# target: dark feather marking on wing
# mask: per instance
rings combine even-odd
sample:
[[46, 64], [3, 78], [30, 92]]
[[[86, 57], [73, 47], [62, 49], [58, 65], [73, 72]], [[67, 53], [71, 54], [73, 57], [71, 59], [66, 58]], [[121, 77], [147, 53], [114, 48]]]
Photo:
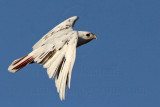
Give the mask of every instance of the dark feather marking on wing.
[[57, 28], [59, 28], [59, 30], [55, 32], [56, 31], [51, 32], [49, 35], [45, 35], [43, 38], [45, 41], [47, 39], [54, 34], [60, 31], [70, 28], [72, 26], [66, 25], [67, 26], [63, 27], [58, 26]]
[[[65, 44], [68, 44], [69, 40], [66, 40], [64, 44], [61, 48], [58, 49], [61, 50]], [[63, 40], [62, 42], [64, 42]]]
[[[55, 55], [56, 50], [55, 49], [53, 51], [45, 53], [44, 51], [39, 57], [40, 59], [43, 58], [43, 60], [38, 64], [43, 64], [47, 62], [52, 56], [53, 58], [54, 53]], [[69, 40], [66, 40], [64, 44], [61, 48], [58, 49], [61, 50], [65, 44], [68, 44]], [[42, 57], [47, 56], [44, 58]], [[54, 45], [53, 47], [54, 48]]]
[[66, 87], [68, 84], [68, 78], [69, 74], [68, 72], [66, 82]]
[[[56, 31], [53, 31], [49, 34], [51, 35], [46, 35], [42, 38], [45, 40], [51, 36], [55, 33], [56, 33], [65, 29], [67, 29], [71, 27], [74, 27], [75, 23], [78, 19], [77, 17], [76, 21], [75, 19], [71, 25], [66, 25], [65, 27], [57, 26], [57, 27], [59, 30], [55, 32]], [[68, 22], [71, 22], [71, 19], [68, 19]]]
[[39, 64], [43, 64], [47, 61], [55, 54], [56, 50], [54, 50], [50, 52], [46, 55], [45, 53], [46, 57], [44, 58], [43, 59], [40, 63], [39, 61]]
[[58, 79], [60, 71], [61, 71], [62, 67], [66, 60], [65, 57], [63, 57], [61, 62], [58, 68], [57, 72], [56, 76], [57, 74], [56, 78], [57, 76], [57, 80]]
[[45, 53], [44, 51], [39, 57], [41, 59]]

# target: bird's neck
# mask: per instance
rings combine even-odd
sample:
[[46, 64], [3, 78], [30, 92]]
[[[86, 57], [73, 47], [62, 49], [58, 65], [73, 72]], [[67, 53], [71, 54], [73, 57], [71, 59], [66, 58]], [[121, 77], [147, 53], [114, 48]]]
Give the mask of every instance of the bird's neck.
[[78, 47], [89, 42], [91, 40], [86, 40], [80, 37], [78, 37], [77, 47]]

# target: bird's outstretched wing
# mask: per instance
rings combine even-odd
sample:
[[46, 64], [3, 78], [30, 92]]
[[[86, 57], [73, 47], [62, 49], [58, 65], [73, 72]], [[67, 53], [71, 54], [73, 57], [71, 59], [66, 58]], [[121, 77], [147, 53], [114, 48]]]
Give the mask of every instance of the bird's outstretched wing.
[[45, 35], [32, 47], [33, 49], [33, 50], [39, 47], [45, 43], [49, 38], [53, 36], [54, 37], [56, 33], [63, 32], [67, 32], [73, 30], [72, 27], [73, 29], [74, 24], [78, 18], [78, 16], [74, 16], [72, 17], [67, 19], [55, 27], [51, 30]]
[[55, 38], [52, 42], [48, 42], [42, 46], [38, 48], [33, 51], [34, 59], [35, 57], [34, 61], [40, 64], [44, 64], [44, 68], [47, 68], [47, 73], [49, 77], [53, 79], [56, 73], [55, 84], [61, 100], [65, 98], [65, 93], [66, 85], [68, 84], [69, 89], [70, 87], [71, 74], [75, 59], [76, 53], [77, 38], [78, 39], [77, 31], [71, 31], [67, 33], [65, 33], [58, 38]]

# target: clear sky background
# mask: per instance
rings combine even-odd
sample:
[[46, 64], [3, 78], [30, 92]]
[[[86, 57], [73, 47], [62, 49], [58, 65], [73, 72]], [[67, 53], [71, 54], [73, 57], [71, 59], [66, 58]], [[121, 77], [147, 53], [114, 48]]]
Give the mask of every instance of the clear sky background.
[[[160, 0], [0, 0], [0, 47], [1, 51], [0, 58], [0, 106], [3, 107], [92, 107], [160, 107]], [[41, 37], [58, 24], [71, 16], [79, 16], [79, 19], [75, 25], [75, 30], [83, 30], [92, 32], [98, 36], [98, 40], [95, 40], [77, 49], [77, 55], [76, 60], [72, 74], [71, 85], [71, 89], [67, 90], [66, 99], [65, 101], [61, 101], [55, 87], [54, 80], [49, 79], [45, 69], [37, 64], [32, 64], [24, 68], [15, 74], [8, 72], [8, 67], [12, 61], [27, 54], [32, 51], [32, 47]]]

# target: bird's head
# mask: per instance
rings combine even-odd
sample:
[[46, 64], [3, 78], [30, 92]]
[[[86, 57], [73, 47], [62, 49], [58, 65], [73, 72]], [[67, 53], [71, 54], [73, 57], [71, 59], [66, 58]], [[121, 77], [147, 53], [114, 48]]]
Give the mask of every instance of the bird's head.
[[94, 39], [97, 39], [97, 36], [92, 33], [85, 31], [78, 31], [78, 40], [77, 47], [84, 44], [89, 42], [90, 41]]
[[86, 40], [90, 40], [97, 39], [97, 36], [92, 33], [85, 31], [78, 31], [78, 36], [83, 39]]

